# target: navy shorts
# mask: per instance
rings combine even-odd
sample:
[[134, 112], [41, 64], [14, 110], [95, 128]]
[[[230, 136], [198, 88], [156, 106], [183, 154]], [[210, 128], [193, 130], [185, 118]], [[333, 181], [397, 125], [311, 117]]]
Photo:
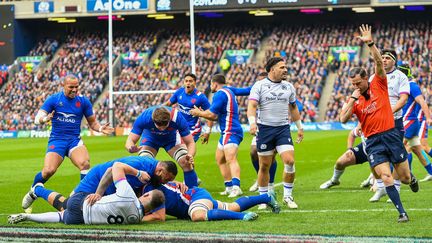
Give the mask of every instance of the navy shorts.
[[402, 143], [405, 135], [405, 130], [403, 120], [403, 118], [401, 118], [394, 120], [395, 122], [395, 129], [397, 130], [400, 137], [400, 140]]
[[290, 125], [280, 126], [275, 127], [258, 124], [258, 132], [256, 137], [257, 143], [257, 149], [258, 153], [273, 151], [276, 147], [280, 146], [284, 146], [286, 148], [282, 148], [283, 151], [277, 151], [278, 153], [282, 152], [286, 150], [294, 150], [293, 143], [290, 131]]
[[356, 160], [356, 164], [363, 164], [363, 163], [368, 161], [368, 158], [364, 150], [364, 148], [363, 143], [361, 143], [356, 146], [350, 149], [354, 154]]
[[370, 165], [372, 168], [381, 163], [388, 162], [395, 164], [403, 162], [407, 159], [407, 152], [403, 144], [400, 139], [400, 135], [399, 131], [394, 128], [393, 129], [377, 134], [370, 136], [366, 141], [366, 151]]
[[67, 201], [67, 205], [63, 215], [63, 220], [64, 224], [84, 224], [83, 211], [82, 212], [83, 203], [86, 197], [92, 193], [84, 192], [78, 192], [71, 196]]

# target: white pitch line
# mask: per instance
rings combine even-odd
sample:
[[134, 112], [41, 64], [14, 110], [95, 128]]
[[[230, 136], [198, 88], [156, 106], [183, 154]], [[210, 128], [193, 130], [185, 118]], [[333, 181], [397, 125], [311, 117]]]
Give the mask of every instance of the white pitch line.
[[[396, 209], [393, 208], [389, 209], [340, 209], [330, 210], [332, 209], [326, 210], [301, 210], [297, 209], [287, 210], [282, 210], [279, 212], [284, 213], [331, 213], [350, 212], [354, 213], [371, 212], [380, 212], [393, 211]], [[409, 208], [411, 209], [406, 209], [406, 211], [432, 211], [432, 208]], [[265, 213], [273, 213], [270, 211], [267, 210], [263, 211], [256, 211], [254, 212]]]

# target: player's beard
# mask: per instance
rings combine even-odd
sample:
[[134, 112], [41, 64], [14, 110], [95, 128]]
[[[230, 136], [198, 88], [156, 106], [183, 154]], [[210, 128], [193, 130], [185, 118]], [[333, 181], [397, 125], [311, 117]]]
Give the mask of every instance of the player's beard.
[[150, 179], [150, 184], [154, 186], [158, 186], [160, 185], [162, 180], [161, 176], [159, 176], [155, 174], [156, 175], [153, 175]]

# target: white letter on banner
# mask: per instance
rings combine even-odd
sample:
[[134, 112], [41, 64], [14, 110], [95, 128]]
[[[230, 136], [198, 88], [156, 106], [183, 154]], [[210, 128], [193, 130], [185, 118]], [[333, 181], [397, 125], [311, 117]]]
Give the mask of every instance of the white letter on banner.
[[105, 8], [103, 3], [102, 0], [97, 0], [96, 2], [93, 10], [96, 11], [101, 11], [106, 10], [103, 8]]
[[140, 9], [141, 5], [141, 2], [139, 1], [134, 1], [133, 4], [133, 8], [136, 9]]
[[114, 0], [113, 4], [113, 8], [116, 10], [120, 10], [124, 9], [124, 1], [122, 0]]

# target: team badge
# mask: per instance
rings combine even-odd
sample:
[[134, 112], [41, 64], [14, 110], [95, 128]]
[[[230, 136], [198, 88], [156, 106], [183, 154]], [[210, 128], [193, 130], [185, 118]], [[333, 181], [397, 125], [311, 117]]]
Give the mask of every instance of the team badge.
[[59, 106], [61, 106], [62, 108], [63, 104], [62, 102], [61, 102], [59, 102]]
[[263, 150], [267, 148], [267, 145], [265, 144], [261, 144], [260, 147], [260, 149], [264, 149]]
[[194, 98], [192, 99], [191, 100], [192, 104], [195, 104], [196, 103], [196, 99]]
[[81, 107], [81, 104], [78, 100], [75, 104], [75, 105], [77, 108]]

